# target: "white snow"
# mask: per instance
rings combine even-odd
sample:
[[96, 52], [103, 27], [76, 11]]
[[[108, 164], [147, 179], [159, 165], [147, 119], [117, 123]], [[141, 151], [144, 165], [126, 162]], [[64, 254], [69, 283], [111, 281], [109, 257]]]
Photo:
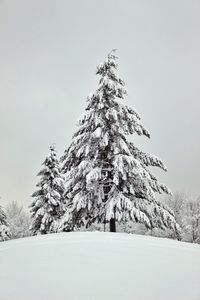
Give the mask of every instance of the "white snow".
[[166, 239], [127, 234], [95, 232], [77, 232], [69, 233], [52, 234], [4, 242], [0, 243], [0, 300], [97, 300], [196, 300], [200, 300], [200, 246]]

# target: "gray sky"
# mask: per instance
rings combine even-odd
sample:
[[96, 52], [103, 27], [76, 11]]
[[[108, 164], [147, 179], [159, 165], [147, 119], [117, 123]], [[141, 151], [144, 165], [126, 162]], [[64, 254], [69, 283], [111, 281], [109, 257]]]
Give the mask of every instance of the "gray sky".
[[0, 167], [0, 188], [1, 202], [4, 206], [13, 199], [29, 206], [31, 199], [30, 194], [35, 190], [36, 176], [49, 149], [50, 144], [54, 143], [60, 156], [69, 144], [78, 119], [83, 114], [87, 95], [97, 87], [98, 78], [95, 74], [96, 67], [112, 48], [117, 48], [119, 59], [119, 75], [125, 80], [128, 93], [126, 104], [135, 108], [141, 115], [143, 124], [151, 132], [151, 141], [133, 136], [133, 141], [144, 150], [162, 158], [168, 168], [168, 172], [157, 171], [153, 172], [174, 191], [183, 190], [196, 195], [200, 194], [200, 49], [200, 1], [194, 0], [119, 0], [84, 0], [74, 1], [60, 0], [0, 0]]

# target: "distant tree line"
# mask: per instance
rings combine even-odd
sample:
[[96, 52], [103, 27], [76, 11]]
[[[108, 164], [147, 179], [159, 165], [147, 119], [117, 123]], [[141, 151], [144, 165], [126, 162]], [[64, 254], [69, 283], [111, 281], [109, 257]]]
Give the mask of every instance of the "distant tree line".
[[[182, 241], [194, 243], [200, 243], [200, 197], [194, 198], [182, 192], [175, 192], [174, 195], [165, 197], [162, 202], [169, 206], [173, 211], [177, 222], [180, 226], [181, 232], [181, 236], [180, 240]], [[160, 237], [164, 237], [169, 238], [176, 239], [176, 235], [174, 235], [174, 232], [168, 229], [167, 230], [163, 230], [156, 228], [150, 230], [141, 224], [127, 222], [129, 223], [124, 223], [120, 224], [119, 230], [125, 232], [146, 235], [150, 235]]]
[[[14, 201], [7, 205], [4, 212], [2, 208], [0, 208], [0, 241], [5, 241], [9, 239], [14, 239], [29, 236], [32, 234], [30, 228], [31, 224], [31, 220], [29, 212], [25, 211], [25, 210], [22, 205], [19, 204], [15, 201]], [[3, 215], [3, 220], [2, 218]]]

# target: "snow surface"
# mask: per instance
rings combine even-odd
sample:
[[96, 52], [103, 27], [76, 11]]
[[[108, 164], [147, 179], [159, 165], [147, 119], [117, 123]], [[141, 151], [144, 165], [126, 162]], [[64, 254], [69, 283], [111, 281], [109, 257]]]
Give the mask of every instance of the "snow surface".
[[200, 246], [171, 240], [129, 234], [94, 232], [76, 232], [69, 233], [52, 234], [9, 241], [0, 243], [0, 300], [84, 300], [153, 300], [200, 300]]

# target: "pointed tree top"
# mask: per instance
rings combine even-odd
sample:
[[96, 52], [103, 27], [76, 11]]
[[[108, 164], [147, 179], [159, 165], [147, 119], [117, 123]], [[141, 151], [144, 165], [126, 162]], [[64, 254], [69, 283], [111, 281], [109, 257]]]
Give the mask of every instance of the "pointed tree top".
[[53, 152], [55, 152], [55, 145], [53, 143], [50, 147], [50, 151]]
[[115, 53], [117, 50], [118, 49], [114, 49], [110, 51], [107, 56], [103, 63], [99, 64], [97, 68], [96, 74], [105, 76], [107, 74], [111, 72], [112, 74], [115, 68], [115, 70], [116, 70], [118, 66], [116, 61], [118, 58], [115, 54]]
[[115, 52], [118, 50], [116, 49], [112, 49], [109, 53], [107, 57], [109, 58], [107, 59], [114, 59], [118, 58], [115, 54]]

